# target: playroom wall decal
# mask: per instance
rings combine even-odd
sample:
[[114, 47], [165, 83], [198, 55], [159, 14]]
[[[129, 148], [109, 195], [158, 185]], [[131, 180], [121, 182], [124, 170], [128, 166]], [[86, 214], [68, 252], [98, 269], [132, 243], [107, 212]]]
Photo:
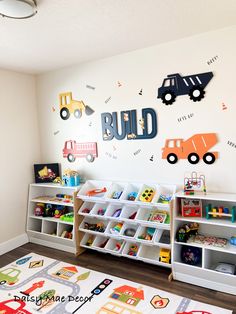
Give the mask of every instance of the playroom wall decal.
[[[135, 110], [121, 111], [120, 116], [121, 123], [120, 134], [118, 128], [118, 123], [117, 112], [111, 112], [113, 113], [106, 112], [101, 114], [102, 129], [103, 139], [105, 141], [111, 140], [115, 137], [118, 140], [123, 140], [126, 136], [128, 140], [133, 139], [137, 140], [138, 139], [150, 139], [155, 137], [157, 133], [157, 116], [155, 111], [151, 108], [143, 108], [142, 111], [142, 118], [143, 123], [142, 134], [138, 134], [137, 125], [137, 111]], [[152, 129], [148, 128], [148, 123], [151, 119], [151, 128]]]

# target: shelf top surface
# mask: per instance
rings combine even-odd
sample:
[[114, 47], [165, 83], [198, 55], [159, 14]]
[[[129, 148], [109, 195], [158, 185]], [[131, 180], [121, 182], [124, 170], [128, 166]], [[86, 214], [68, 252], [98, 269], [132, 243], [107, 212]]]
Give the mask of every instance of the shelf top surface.
[[236, 194], [228, 193], [206, 192], [208, 193], [206, 195], [202, 194], [186, 195], [185, 196], [184, 192], [178, 192], [174, 195], [178, 198], [184, 198], [197, 199], [208, 200], [227, 201], [232, 202], [236, 202]]
[[203, 217], [202, 218], [194, 217], [188, 217], [176, 216], [175, 219], [179, 221], [184, 221], [191, 222], [202, 223], [211, 225], [222, 226], [234, 228], [236, 228], [236, 222], [232, 223], [230, 219], [226, 219], [220, 218], [221, 219], [213, 218], [207, 219]]
[[54, 188], [67, 189], [78, 190], [82, 187], [82, 185], [74, 186], [66, 186], [55, 183], [31, 183], [30, 186], [37, 187]]

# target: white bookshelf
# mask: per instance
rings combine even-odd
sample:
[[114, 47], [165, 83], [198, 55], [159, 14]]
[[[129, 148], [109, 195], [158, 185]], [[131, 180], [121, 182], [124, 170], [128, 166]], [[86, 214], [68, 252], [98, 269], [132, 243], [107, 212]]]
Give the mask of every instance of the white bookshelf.
[[[28, 201], [27, 230], [28, 237], [30, 242], [39, 244], [54, 248], [73, 253], [76, 253], [75, 234], [74, 222], [70, 222], [62, 220], [58, 218], [50, 217], [37, 216], [34, 214], [34, 210], [37, 203], [42, 203], [46, 204], [59, 205], [67, 206], [69, 212], [74, 212], [74, 205], [75, 197], [74, 193], [78, 191], [80, 187], [71, 187], [48, 183], [42, 184], [38, 184], [30, 184], [29, 190]], [[59, 201], [52, 200], [56, 197], [56, 194], [62, 194], [71, 195], [73, 198], [70, 203], [63, 202], [63, 199]], [[71, 231], [73, 228], [73, 234], [72, 239], [69, 239], [61, 237], [64, 230]]]
[[[173, 217], [174, 226], [173, 227], [173, 235], [172, 244], [173, 260], [172, 267], [174, 279], [182, 281], [231, 294], [236, 295], [236, 274], [228, 274], [216, 271], [215, 268], [218, 263], [228, 263], [236, 265], [236, 246], [229, 243], [229, 241], [225, 247], [221, 247], [193, 242], [188, 243], [182, 242], [178, 242], [176, 236], [178, 229], [185, 224], [195, 222], [199, 224], [199, 234], [207, 236], [212, 236], [225, 239], [230, 240], [231, 236], [236, 235], [236, 222], [232, 222], [230, 217], [218, 217], [220, 216], [206, 218], [206, 211], [205, 207], [210, 203], [214, 206], [227, 207], [231, 209], [236, 203], [236, 194], [218, 193], [211, 193], [204, 195], [184, 195], [184, 193], [176, 193], [175, 198], [175, 203]], [[181, 217], [181, 198], [196, 199], [201, 199], [202, 203], [203, 211], [202, 217]], [[201, 262], [196, 265], [185, 264], [181, 258], [181, 251], [184, 246], [196, 247], [201, 250]]]
[[[77, 244], [81, 247], [112, 254], [119, 256], [123, 256], [149, 263], [171, 268], [171, 264], [165, 263], [159, 261], [159, 253], [161, 248], [165, 248], [171, 250], [170, 236], [172, 208], [173, 200], [169, 203], [165, 204], [158, 202], [159, 198], [161, 194], [167, 194], [173, 197], [176, 189], [175, 185], [170, 185], [147, 183], [143, 184], [139, 183], [115, 182], [105, 181], [90, 180], [86, 182], [77, 195], [79, 199], [83, 200], [83, 204], [79, 209], [78, 214], [81, 222], [78, 228], [83, 235], [82, 240]], [[140, 201], [140, 196], [143, 190], [148, 187], [152, 187], [155, 192], [151, 202], [146, 202]], [[163, 223], [149, 221], [150, 214], [156, 211], [167, 214], [169, 218]], [[93, 231], [85, 228], [85, 223], [93, 224], [103, 222], [105, 228], [104, 232]], [[138, 238], [145, 233], [147, 227], [156, 229], [151, 240], [146, 240]], [[101, 189], [106, 187], [107, 191], [101, 196], [88, 196], [87, 192], [94, 189]], [[138, 245], [138, 251], [136, 256], [127, 255], [131, 245]], [[121, 223], [123, 226], [118, 234], [111, 233], [111, 229], [118, 223]], [[127, 228], [135, 229], [135, 234], [131, 237], [124, 234]], [[136, 192], [137, 196], [135, 200], [131, 201], [127, 199], [129, 192]], [[113, 199], [112, 194], [116, 191], [122, 191], [122, 196], [118, 199]], [[118, 240], [122, 244], [119, 251], [114, 251], [114, 245]], [[121, 209], [120, 217], [114, 217], [113, 214], [117, 209]], [[106, 210], [103, 216], [97, 214], [100, 207]], [[91, 247], [87, 245], [88, 238], [93, 240]], [[86, 208], [90, 209], [89, 214], [82, 211]], [[129, 218], [133, 213], [137, 213], [134, 219]], [[104, 247], [99, 246], [107, 241]]]

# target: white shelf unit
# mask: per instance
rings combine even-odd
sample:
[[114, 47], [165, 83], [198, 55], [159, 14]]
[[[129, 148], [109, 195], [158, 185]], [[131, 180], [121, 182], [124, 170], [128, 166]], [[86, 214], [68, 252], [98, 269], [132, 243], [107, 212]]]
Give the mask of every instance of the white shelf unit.
[[[211, 217], [206, 220], [206, 205], [210, 203], [214, 206], [231, 208], [236, 205], [236, 194], [218, 193], [209, 193], [205, 195], [184, 195], [184, 193], [176, 193], [175, 198], [175, 203], [173, 217], [174, 226], [173, 227], [173, 235], [172, 244], [173, 260], [172, 267], [174, 279], [215, 290], [231, 294], [236, 295], [236, 272], [235, 275], [218, 272], [214, 270], [218, 263], [228, 263], [236, 265], [236, 245], [231, 245], [229, 241], [225, 247], [221, 247], [193, 242], [188, 243], [182, 242], [178, 242], [176, 236], [178, 229], [185, 224], [195, 222], [199, 224], [199, 234], [207, 236], [212, 236], [229, 240], [232, 236], [236, 235], [236, 222], [232, 222], [230, 218], [220, 217]], [[202, 203], [203, 211], [202, 217], [181, 217], [181, 198], [196, 199], [201, 199]], [[196, 265], [185, 264], [181, 258], [181, 251], [184, 246], [196, 247], [201, 250], [201, 262]]]
[[[76, 253], [75, 234], [74, 222], [70, 222], [64, 221], [58, 218], [50, 217], [37, 216], [34, 214], [34, 210], [37, 203], [42, 203], [46, 204], [59, 205], [67, 206], [69, 212], [74, 212], [75, 200], [76, 192], [79, 190], [80, 186], [74, 187], [62, 186], [57, 184], [43, 183], [38, 184], [30, 184], [29, 190], [28, 201], [27, 230], [29, 241], [35, 243], [54, 248], [73, 253]], [[68, 203], [61, 201], [57, 201], [53, 200], [56, 196], [56, 194], [62, 194], [71, 195], [73, 198], [72, 202]], [[73, 234], [72, 239], [69, 239], [61, 237], [63, 231], [70, 231], [73, 230]]]
[[[149, 263], [171, 268], [171, 264], [165, 263], [159, 261], [159, 253], [161, 248], [165, 248], [171, 250], [170, 235], [173, 198], [176, 187], [173, 185], [146, 183], [145, 184], [139, 183], [115, 182], [106, 181], [88, 180], [77, 194], [78, 198], [84, 201], [78, 212], [79, 217], [82, 217], [80, 225], [78, 225], [79, 231], [83, 233], [82, 239], [77, 245], [81, 247], [100, 251], [120, 256], [124, 256], [130, 258], [143, 261]], [[152, 212], [159, 212], [168, 216], [165, 223], [152, 222], [148, 220]], [[154, 191], [154, 195], [151, 202], [146, 202], [140, 201], [140, 196], [144, 190], [150, 186]], [[104, 232], [93, 231], [85, 228], [85, 223], [93, 224], [103, 222], [105, 228]], [[101, 189], [105, 187], [107, 191], [100, 196], [87, 196], [87, 192], [94, 189]], [[151, 228], [155, 229], [151, 240], [140, 239], [139, 237], [146, 232], [146, 228]], [[158, 202], [160, 194], [171, 195], [172, 199], [168, 204]], [[138, 250], [137, 255], [133, 256], [128, 254], [131, 245], [138, 245]], [[110, 231], [117, 223], [121, 223], [122, 227], [119, 233], [115, 234]], [[133, 237], [125, 235], [125, 231], [128, 227], [136, 230]], [[127, 200], [128, 194], [135, 191], [138, 195], [134, 201]], [[119, 199], [112, 199], [113, 192], [122, 191], [122, 194]], [[112, 216], [117, 209], [122, 209], [119, 217]], [[102, 208], [106, 210], [103, 216], [98, 214], [98, 210]], [[121, 246], [119, 250], [115, 250], [115, 243], [120, 242]], [[92, 245], [87, 245], [88, 239], [92, 240]], [[129, 218], [136, 212], [135, 219]], [[89, 213], [83, 212], [85, 208], [89, 209]], [[105, 243], [104, 247], [99, 246]]]

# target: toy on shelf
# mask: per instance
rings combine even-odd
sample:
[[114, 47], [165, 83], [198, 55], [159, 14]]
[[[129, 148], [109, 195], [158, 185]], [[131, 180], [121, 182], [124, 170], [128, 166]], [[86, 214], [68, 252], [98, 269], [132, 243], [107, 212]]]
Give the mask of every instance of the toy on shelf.
[[200, 248], [195, 247], [187, 246], [184, 245], [181, 250], [181, 259], [183, 263], [196, 266], [199, 265], [200, 265], [201, 261], [202, 252]]
[[54, 214], [54, 218], [59, 218], [63, 215], [66, 214], [67, 210], [65, 206], [59, 205], [57, 205], [53, 208], [55, 209]]
[[111, 196], [112, 199], [119, 199], [121, 196], [123, 192], [124, 191], [114, 191]]
[[163, 194], [160, 194], [158, 201], [158, 203], [167, 204], [169, 204], [172, 198], [172, 195], [165, 194], [167, 195]]
[[235, 245], [236, 247], [236, 235], [234, 236], [232, 236], [230, 240], [230, 244]]
[[155, 193], [155, 190], [153, 188], [149, 187], [148, 187], [144, 189], [141, 194], [139, 200], [143, 202], [151, 202]]
[[44, 216], [45, 210], [45, 204], [43, 203], [37, 203], [34, 209], [34, 215], [37, 216]]
[[128, 251], [127, 255], [132, 256], [137, 256], [138, 250], [138, 246], [136, 244], [132, 244], [134, 245], [131, 245]]
[[205, 176], [201, 174], [198, 175], [196, 171], [192, 172], [190, 176], [185, 176], [184, 179], [184, 194], [187, 195], [193, 195], [197, 193], [204, 193], [202, 194], [206, 195], [206, 187]]
[[223, 248], [227, 246], [228, 240], [224, 238], [221, 238], [213, 236], [207, 236], [198, 234], [194, 236], [192, 236], [186, 241], [189, 243], [196, 243], [198, 244], [212, 246], [219, 247]]
[[82, 210], [82, 214], [83, 213], [89, 214], [91, 210], [92, 209], [86, 208], [85, 208]]
[[68, 230], [64, 230], [61, 234], [61, 236], [62, 238], [71, 239], [73, 238], [73, 228], [72, 227]]
[[206, 207], [206, 218], [209, 219], [212, 217], [215, 218], [220, 218], [227, 217], [231, 218], [231, 222], [234, 223], [235, 221], [236, 210], [236, 206], [233, 206], [230, 211], [228, 207], [224, 207], [222, 206], [216, 207], [218, 206], [213, 207], [212, 204], [208, 204]]
[[137, 212], [135, 212], [131, 214], [128, 218], [132, 220], [135, 219], [135, 218], [137, 214]]
[[136, 192], [130, 192], [127, 196], [127, 200], [131, 201], [135, 201], [136, 197], [137, 199], [138, 193]]
[[114, 234], [119, 234], [123, 225], [123, 223], [117, 223], [114, 227], [110, 229], [110, 232]]
[[65, 169], [67, 170], [64, 170], [63, 177], [62, 176], [63, 185], [68, 186], [76, 186], [80, 185], [80, 177], [78, 172], [74, 170], [69, 169]]
[[235, 274], [236, 266], [234, 264], [226, 263], [220, 263], [222, 262], [218, 263], [216, 267], [213, 269], [218, 272], [234, 275]]
[[145, 230], [145, 232], [139, 236], [138, 235], [138, 239], [143, 240], [151, 241], [152, 240], [156, 229], [154, 228], [147, 227]]
[[68, 213], [60, 216], [60, 220], [62, 220], [68, 222], [72, 222], [73, 224], [74, 218], [74, 213]]
[[47, 217], [54, 217], [54, 214], [55, 210], [53, 205], [51, 204], [46, 204], [44, 212], [44, 215], [42, 216]]
[[89, 190], [86, 194], [86, 195], [92, 197], [90, 196], [103, 197], [104, 193], [108, 191], [107, 190], [105, 186], [104, 188], [100, 188]]
[[187, 199], [181, 199], [182, 215], [184, 217], [202, 217], [202, 201], [199, 199], [189, 199], [185, 198]]
[[54, 183], [56, 183], [62, 185], [63, 183], [62, 179], [60, 177], [56, 177], [53, 182]]
[[166, 263], [170, 264], [171, 262], [171, 252], [170, 250], [165, 248], [161, 248], [160, 250], [159, 257], [159, 261], [163, 263]]
[[177, 242], [182, 242], [186, 243], [190, 238], [190, 237], [194, 236], [198, 234], [199, 226], [199, 224], [195, 222], [192, 223], [186, 224], [185, 224], [179, 228], [177, 232], [176, 237]]
[[87, 241], [86, 244], [86, 246], [92, 246], [94, 240], [94, 236], [90, 236]]
[[97, 215], [101, 216], [105, 216], [104, 215], [106, 211], [106, 208], [99, 208], [97, 212]]
[[148, 219], [148, 221], [160, 223], [165, 223], [167, 216], [167, 214], [163, 212], [161, 212], [157, 210], [153, 210], [153, 212], [152, 210]]
[[114, 250], [115, 252], [119, 252], [120, 251], [122, 246], [124, 242], [122, 241], [117, 241], [115, 244]]
[[118, 209], [116, 209], [114, 213], [113, 212], [112, 217], [117, 218], [120, 216], [121, 212], [122, 209], [120, 208]]
[[87, 229], [91, 231], [94, 231], [103, 233], [105, 230], [105, 226], [103, 222], [96, 223], [94, 224], [90, 224], [86, 222], [84, 222], [84, 229]]
[[136, 233], [136, 229], [132, 228], [126, 228], [124, 232], [124, 235], [130, 237], [134, 237], [135, 233]]

